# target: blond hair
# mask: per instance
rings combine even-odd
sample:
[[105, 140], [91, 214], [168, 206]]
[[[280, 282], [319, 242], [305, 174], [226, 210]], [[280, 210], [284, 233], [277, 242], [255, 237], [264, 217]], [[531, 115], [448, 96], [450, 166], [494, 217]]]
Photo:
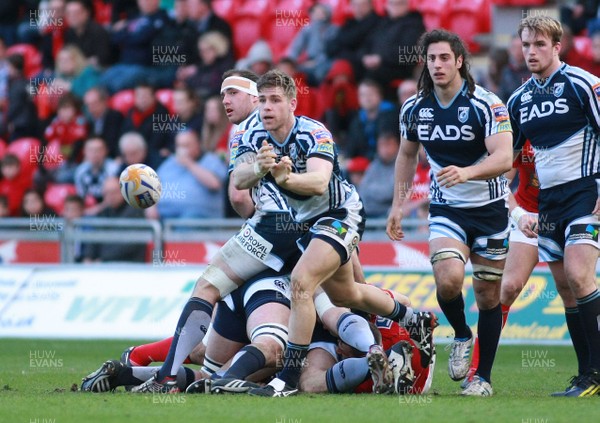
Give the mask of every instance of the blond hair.
[[518, 30], [518, 34], [520, 38], [524, 29], [528, 29], [535, 34], [540, 34], [546, 36], [551, 40], [554, 45], [560, 42], [563, 34], [563, 30], [560, 22], [552, 17], [546, 16], [530, 16], [523, 19], [520, 24]]

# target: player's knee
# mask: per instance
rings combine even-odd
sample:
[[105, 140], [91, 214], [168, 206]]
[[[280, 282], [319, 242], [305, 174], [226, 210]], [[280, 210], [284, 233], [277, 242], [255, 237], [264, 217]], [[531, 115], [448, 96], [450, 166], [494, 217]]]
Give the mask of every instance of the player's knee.
[[258, 326], [253, 330], [250, 336], [251, 342], [264, 354], [266, 362], [266, 366], [272, 367], [277, 365], [278, 357], [281, 357], [288, 340], [288, 327], [285, 325], [274, 323], [267, 323]]
[[503, 269], [481, 264], [473, 263], [473, 277], [479, 280], [489, 282], [499, 282], [502, 278], [503, 273]]
[[190, 361], [194, 364], [201, 365], [203, 364], [206, 348], [205, 344], [200, 343], [195, 347], [189, 355]]
[[432, 265], [447, 260], [459, 260], [463, 265], [466, 264], [466, 259], [462, 252], [458, 249], [454, 248], [442, 248], [431, 254], [430, 261]]
[[212, 300], [215, 302], [223, 298], [235, 290], [238, 286], [223, 270], [213, 264], [209, 264], [200, 276], [196, 284], [193, 295], [208, 300]]
[[324, 380], [325, 379], [324, 375], [316, 372], [312, 372], [309, 370], [305, 370], [300, 379], [299, 385], [299, 389], [303, 392], [310, 393], [320, 393], [328, 391]]
[[511, 278], [504, 277], [502, 281], [501, 294], [501, 303], [507, 305], [512, 305], [523, 289], [524, 287], [524, 283]]

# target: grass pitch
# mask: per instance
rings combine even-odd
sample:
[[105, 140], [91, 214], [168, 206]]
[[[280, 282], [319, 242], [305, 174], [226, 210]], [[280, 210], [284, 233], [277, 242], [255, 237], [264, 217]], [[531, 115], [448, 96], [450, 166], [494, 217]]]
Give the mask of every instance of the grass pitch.
[[83, 376], [96, 369], [107, 359], [118, 358], [123, 349], [132, 344], [124, 341], [77, 341], [2, 339], [0, 345], [0, 422], [49, 423], [84, 422], [264, 422], [269, 423], [364, 422], [487, 422], [543, 423], [556, 422], [595, 422], [600, 420], [600, 396], [589, 398], [551, 398], [548, 393], [564, 389], [570, 376], [575, 373], [575, 357], [571, 348], [563, 346], [500, 346], [493, 374], [495, 396], [490, 398], [465, 398], [460, 396], [459, 383], [450, 381], [446, 369], [448, 352], [438, 345], [438, 360], [431, 393], [422, 396], [328, 395], [303, 395], [279, 399], [255, 398], [244, 395], [137, 395], [124, 392], [101, 394], [73, 392], [72, 387], [79, 384]]

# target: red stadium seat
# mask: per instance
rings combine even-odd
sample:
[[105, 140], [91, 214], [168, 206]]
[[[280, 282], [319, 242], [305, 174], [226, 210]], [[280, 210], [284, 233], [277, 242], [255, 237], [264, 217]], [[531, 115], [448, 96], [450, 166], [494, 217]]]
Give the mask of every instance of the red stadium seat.
[[240, 8], [244, 0], [212, 0], [212, 6], [214, 13], [227, 21], [231, 24], [233, 22], [236, 10]]
[[237, 17], [232, 27], [233, 32], [234, 48], [236, 58], [242, 58], [246, 56], [250, 48], [255, 42], [263, 37], [263, 28], [265, 25], [257, 18], [253, 16], [246, 16], [244, 17]]
[[268, 26], [269, 30], [266, 39], [272, 49], [274, 56], [274, 61], [276, 62], [285, 55], [291, 43], [298, 32], [309, 22], [309, 18], [307, 14], [300, 10], [292, 10], [289, 12], [283, 12], [273, 15], [271, 21]]
[[65, 162], [66, 158], [62, 154], [60, 141], [56, 140], [48, 141], [48, 144], [43, 148], [44, 156], [42, 163], [41, 161], [43, 167], [48, 170], [53, 170], [58, 168]]
[[46, 190], [44, 194], [44, 199], [47, 205], [56, 211], [58, 215], [62, 215], [64, 207], [64, 203], [67, 196], [72, 195], [77, 193], [75, 185], [66, 183], [67, 184], [48, 184]]
[[163, 89], [157, 90], [156, 95], [159, 102], [168, 109], [169, 113], [174, 114], [174, 109], [173, 90], [168, 88]]
[[94, 0], [93, 4], [94, 8], [95, 19], [94, 20], [98, 23], [102, 25], [107, 25], [111, 23], [112, 11], [112, 2], [106, 2], [103, 0]]
[[24, 75], [28, 78], [34, 77], [36, 75], [42, 70], [42, 56], [39, 50], [35, 46], [28, 44], [16, 44], [9, 47], [6, 51], [6, 55], [9, 56], [15, 54], [19, 54], [23, 56], [24, 60]]
[[38, 166], [40, 156], [43, 152], [41, 148], [41, 144], [39, 140], [35, 138], [21, 138], [11, 142], [5, 152], [14, 154], [19, 158], [23, 171], [27, 171], [30, 176], [34, 173]]
[[453, 0], [450, 4], [450, 14], [449, 29], [459, 35], [467, 44], [471, 52], [475, 53], [479, 51], [480, 47], [475, 41], [475, 36], [484, 33], [489, 33], [491, 30], [491, 5], [489, 0]]
[[576, 36], [573, 40], [575, 50], [582, 56], [587, 59], [592, 59], [592, 39], [587, 36]]
[[373, 5], [376, 12], [378, 14], [381, 16], [385, 16], [386, 14], [386, 4], [387, 0], [373, 0]]
[[109, 106], [114, 109], [117, 110], [125, 116], [133, 106], [134, 102], [134, 89], [127, 89], [116, 93], [110, 98], [109, 102]]
[[450, 0], [413, 0], [411, 8], [418, 11], [422, 14], [427, 32], [437, 28], [448, 28], [449, 9], [448, 8]]

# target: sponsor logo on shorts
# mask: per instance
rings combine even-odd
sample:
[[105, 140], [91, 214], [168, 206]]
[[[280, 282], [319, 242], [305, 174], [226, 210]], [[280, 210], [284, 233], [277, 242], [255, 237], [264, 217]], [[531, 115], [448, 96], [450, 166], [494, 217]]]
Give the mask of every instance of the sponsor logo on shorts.
[[598, 242], [598, 235], [599, 231], [597, 225], [587, 224], [578, 224], [570, 226], [570, 232], [567, 241], [589, 240], [590, 241]]
[[259, 260], [264, 262], [274, 246], [257, 233], [255, 231], [251, 226], [245, 225], [242, 229], [235, 237], [236, 242], [248, 253]]
[[491, 255], [505, 255], [508, 251], [508, 239], [488, 239], [487, 241], [486, 254]]

